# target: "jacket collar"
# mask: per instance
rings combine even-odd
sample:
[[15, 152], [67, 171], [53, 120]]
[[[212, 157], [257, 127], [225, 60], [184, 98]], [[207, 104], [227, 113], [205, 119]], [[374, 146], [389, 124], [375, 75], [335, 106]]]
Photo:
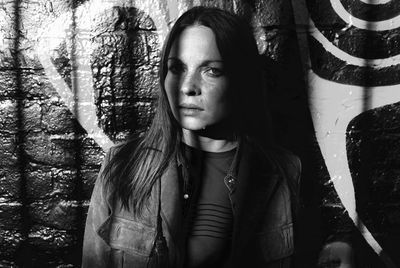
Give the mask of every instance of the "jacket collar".
[[228, 174], [229, 178], [233, 179], [231, 186], [232, 190], [230, 197], [234, 214], [238, 217], [242, 217], [243, 214], [247, 214], [258, 209], [256, 208], [266, 201], [269, 200], [280, 178], [277, 169], [271, 160], [267, 152], [256, 146], [243, 138], [232, 165], [232, 172]]

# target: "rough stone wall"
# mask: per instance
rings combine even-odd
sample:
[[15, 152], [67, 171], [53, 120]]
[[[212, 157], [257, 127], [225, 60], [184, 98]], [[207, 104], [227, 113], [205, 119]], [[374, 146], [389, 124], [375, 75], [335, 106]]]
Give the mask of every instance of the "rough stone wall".
[[[145, 130], [151, 120], [158, 88], [157, 80], [160, 48], [169, 23], [180, 13], [194, 5], [217, 6], [242, 15], [253, 24], [260, 53], [264, 61], [276, 140], [298, 154], [303, 161], [303, 175], [301, 187], [302, 209], [298, 217], [300, 223], [298, 261], [310, 267], [327, 235], [353, 231], [354, 227], [335, 189], [320, 149], [321, 144], [315, 135], [316, 112], [310, 114], [308, 106], [313, 104], [306, 92], [314, 85], [304, 77], [298, 47], [298, 33], [311, 34], [293, 18], [300, 11], [295, 4], [302, 2], [315, 21], [319, 21], [328, 37], [367, 59], [382, 56], [382, 49], [373, 55], [361, 54], [373, 50], [361, 33], [354, 30], [342, 31], [347, 25], [329, 11], [328, 1], [266, 0], [232, 0], [228, 1], [190, 0], [163, 1], [77, 0], [2, 0], [0, 6], [0, 267], [79, 267], [84, 223], [93, 184], [106, 149], [113, 143], [123, 140], [129, 134], [136, 135]], [[399, 228], [397, 150], [398, 130], [396, 126], [398, 107], [394, 105], [361, 114], [350, 123], [347, 134], [349, 163], [356, 188], [362, 189], [355, 193], [360, 214], [386, 251], [392, 254]], [[397, 67], [376, 72], [371, 76], [357, 69], [356, 76], [352, 77], [352, 66], [332, 58], [312, 38], [308, 47], [313, 70], [325, 78], [344, 84], [371, 86], [398, 84]], [[369, 40], [386, 44], [389, 57], [397, 54], [398, 31], [369, 35]], [[394, 15], [386, 10], [399, 10], [398, 4], [369, 15], [364, 6], [353, 5], [348, 1], [343, 1], [356, 15], [378, 19]], [[366, 244], [361, 251], [373, 254]], [[368, 47], [358, 49], [360, 44], [368, 43]], [[359, 244], [365, 243], [362, 237], [357, 237]], [[363, 184], [364, 178], [369, 178], [367, 185]], [[79, 96], [72, 102], [70, 96]], [[335, 39], [337, 32], [341, 38]]]
[[[55, 89], [55, 85], [50, 82], [35, 52], [39, 29], [54, 18], [71, 11], [83, 3], [62, 1], [9, 1], [1, 3], [0, 16], [1, 27], [0, 72], [0, 133], [1, 137], [0, 152], [0, 267], [21, 267], [79, 267], [82, 236], [88, 203], [104, 152], [87, 134]], [[122, 140], [127, 134], [143, 131], [148, 124], [152, 114], [152, 107], [157, 87], [158, 37], [151, 19], [136, 8], [116, 8], [109, 10], [97, 19], [96, 26], [91, 29], [91, 41], [93, 45], [91, 62], [94, 96], [92, 104], [96, 107], [98, 123], [105, 133], [115, 141]], [[69, 86], [73, 88], [73, 58], [67, 42], [60, 42], [52, 58], [54, 66]]]

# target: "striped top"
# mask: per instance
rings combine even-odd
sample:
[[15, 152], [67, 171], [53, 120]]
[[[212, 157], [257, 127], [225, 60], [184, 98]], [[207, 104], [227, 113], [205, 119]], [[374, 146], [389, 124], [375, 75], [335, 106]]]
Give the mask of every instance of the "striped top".
[[194, 216], [191, 221], [192, 227], [190, 234], [192, 236], [205, 236], [213, 238], [228, 239], [231, 237], [231, 224], [233, 219], [232, 215], [232, 211], [230, 207], [223, 206], [215, 203], [199, 203], [194, 208]]
[[217, 153], [203, 152], [186, 145], [187, 154], [190, 158], [189, 165], [189, 170], [190, 179], [198, 182], [193, 184], [193, 198], [191, 198], [185, 221], [186, 222], [187, 246], [186, 267], [192, 268], [205, 267], [222, 267], [224, 261], [228, 258], [232, 232], [233, 216], [228, 189], [224, 183], [224, 179], [231, 164], [235, 153], [235, 149], [227, 152]]

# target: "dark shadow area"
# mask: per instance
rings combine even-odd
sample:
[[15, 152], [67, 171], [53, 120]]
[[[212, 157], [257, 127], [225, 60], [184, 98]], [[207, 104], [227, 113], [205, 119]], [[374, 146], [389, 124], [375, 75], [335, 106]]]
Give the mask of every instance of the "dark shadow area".
[[[59, 256], [67, 263], [71, 263], [77, 266], [80, 266], [82, 257], [82, 244], [85, 224], [86, 214], [83, 205], [85, 198], [83, 188], [83, 180], [82, 171], [84, 162], [83, 155], [83, 141], [84, 137], [81, 133], [81, 127], [76, 119], [73, 129], [74, 137], [73, 145], [75, 153], [73, 167], [76, 172], [74, 180], [73, 178], [74, 189], [71, 195], [71, 199], [70, 201], [75, 203], [74, 217], [72, 231], [76, 238], [76, 242], [72, 244], [72, 246], [69, 252], [63, 256]], [[78, 104], [79, 100], [77, 91], [80, 87], [78, 79], [77, 68], [77, 57], [79, 57], [77, 42], [77, 23], [76, 10], [80, 3], [76, 0], [72, 0], [71, 28], [71, 57], [70, 59], [72, 68], [71, 79], [72, 90], [75, 101], [74, 106], [74, 113], [77, 118], [80, 112]]]
[[17, 0], [14, 0], [14, 41], [12, 50], [14, 62], [13, 68], [15, 72], [16, 104], [17, 131], [15, 143], [16, 143], [17, 164], [19, 173], [19, 200], [21, 204], [20, 214], [21, 220], [20, 224], [21, 240], [19, 247], [18, 247], [14, 257], [16, 263], [22, 267], [28, 267], [30, 264], [33, 257], [33, 253], [29, 245], [29, 234], [31, 226], [31, 218], [29, 212], [29, 205], [27, 195], [27, 169], [28, 161], [25, 149], [26, 140], [25, 119], [24, 110], [25, 104], [25, 96], [22, 83], [22, 70], [20, 61], [22, 56], [21, 52], [20, 43], [22, 38], [21, 19], [21, 1]]
[[[323, 211], [321, 205], [326, 197], [330, 197], [333, 195], [332, 190], [333, 185], [323, 183], [329, 180], [329, 176], [315, 136], [314, 129], [308, 105], [306, 86], [302, 76], [302, 70], [300, 64], [295, 68], [287, 69], [287, 66], [279, 64], [266, 58], [265, 60], [267, 77], [273, 81], [274, 85], [270, 86], [270, 102], [272, 114], [272, 123], [274, 135], [276, 143], [288, 149], [300, 157], [302, 164], [302, 172], [300, 184], [300, 208], [296, 219], [295, 244], [295, 263], [296, 267], [315, 267], [319, 252], [323, 243], [330, 231], [331, 226], [327, 226], [327, 222], [322, 221], [324, 218], [335, 217], [332, 212]], [[297, 47], [293, 46], [286, 53], [296, 60], [300, 60]], [[295, 38], [295, 32], [293, 32], [292, 38]]]
[[136, 136], [147, 128], [151, 121], [154, 111], [154, 103], [158, 89], [158, 80], [159, 42], [154, 23], [148, 15], [133, 7], [115, 7], [100, 15], [97, 19], [97, 25], [93, 30], [93, 39], [94, 49], [92, 53], [92, 65], [96, 108], [100, 126], [113, 141], [120, 141], [130, 135]]
[[302, 172], [300, 184], [300, 208], [296, 218], [295, 235], [295, 267], [315, 267], [321, 247], [327, 236], [333, 232], [333, 227], [328, 219], [337, 215], [321, 206], [327, 198], [335, 197], [333, 186], [329, 184], [329, 176], [315, 136], [315, 132], [309, 108], [307, 90], [308, 86], [305, 81], [302, 66], [292, 6], [290, 1], [286, 1], [287, 5], [281, 12], [283, 18], [288, 17], [286, 24], [268, 27], [264, 30], [270, 34], [273, 43], [275, 34], [279, 40], [279, 48], [272, 57], [266, 53], [263, 57], [266, 78], [268, 83], [267, 88], [270, 109], [272, 113], [272, 126], [276, 143], [290, 150], [300, 158], [302, 163]]

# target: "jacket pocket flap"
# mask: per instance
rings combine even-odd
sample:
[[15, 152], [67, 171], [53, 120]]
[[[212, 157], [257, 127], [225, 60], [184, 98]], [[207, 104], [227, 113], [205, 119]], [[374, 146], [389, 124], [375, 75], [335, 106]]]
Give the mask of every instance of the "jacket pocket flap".
[[293, 224], [291, 223], [270, 231], [264, 232], [259, 234], [260, 244], [264, 257], [267, 262], [276, 260], [284, 258], [289, 256], [294, 253], [293, 232]]
[[144, 256], [149, 256], [155, 239], [156, 232], [156, 228], [147, 226], [135, 221], [129, 220], [123, 218], [115, 217], [109, 217], [100, 227], [98, 231], [99, 236], [112, 248], [122, 250], [130, 254], [136, 254]]

